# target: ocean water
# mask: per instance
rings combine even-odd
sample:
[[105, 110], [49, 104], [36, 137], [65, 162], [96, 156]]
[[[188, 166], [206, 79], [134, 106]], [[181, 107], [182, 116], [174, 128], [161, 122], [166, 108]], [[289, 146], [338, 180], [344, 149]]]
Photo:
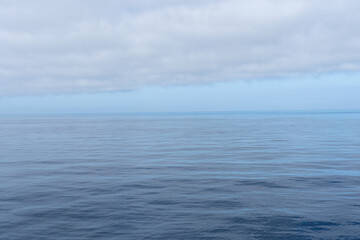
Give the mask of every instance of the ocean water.
[[276, 113], [154, 114], [112, 115], [16, 116], [0, 116], [0, 240], [23, 240], [132, 239], [191, 239], [342, 239], [360, 239], [360, 113]]

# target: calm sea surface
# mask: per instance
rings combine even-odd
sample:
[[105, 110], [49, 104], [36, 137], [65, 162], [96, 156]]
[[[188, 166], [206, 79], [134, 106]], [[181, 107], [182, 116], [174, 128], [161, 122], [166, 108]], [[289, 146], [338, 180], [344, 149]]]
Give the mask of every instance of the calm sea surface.
[[28, 240], [137, 239], [187, 239], [191, 240], [206, 239], [360, 239], [360, 113], [271, 113], [243, 114], [238, 113], [214, 114], [168, 114], [68, 116], [34, 116], [0, 117], [0, 240]]

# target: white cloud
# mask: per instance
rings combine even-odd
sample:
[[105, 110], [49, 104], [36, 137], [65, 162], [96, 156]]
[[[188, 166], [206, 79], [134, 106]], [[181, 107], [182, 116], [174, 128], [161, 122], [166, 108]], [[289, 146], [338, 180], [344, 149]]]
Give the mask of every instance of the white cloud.
[[360, 2], [356, 0], [337, 1], [333, 0], [255, 0], [251, 1], [237, 0], [220, 1], [210, 0], [188, 1], [152, 0], [122, 1], [109, 0], [99, 1], [92, 0], [62, 1], [34, 0], [9, 0], [0, 2], [0, 95], [47, 94], [129, 90], [151, 85], [174, 85], [197, 84], [244, 79], [271, 78], [331, 72], [352, 71], [360, 71]]

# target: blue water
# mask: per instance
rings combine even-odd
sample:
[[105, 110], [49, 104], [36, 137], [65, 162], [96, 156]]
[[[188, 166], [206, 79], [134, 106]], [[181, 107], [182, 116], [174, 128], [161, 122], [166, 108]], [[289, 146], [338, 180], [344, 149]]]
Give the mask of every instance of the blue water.
[[47, 116], [0, 116], [0, 240], [20, 240], [135, 239], [287, 239], [360, 239], [360, 113], [226, 113], [202, 114], [170, 114]]

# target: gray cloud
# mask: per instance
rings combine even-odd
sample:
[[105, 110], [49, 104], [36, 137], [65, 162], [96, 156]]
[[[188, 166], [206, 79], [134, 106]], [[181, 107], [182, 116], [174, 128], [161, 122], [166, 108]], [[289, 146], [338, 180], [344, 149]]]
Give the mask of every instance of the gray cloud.
[[48, 94], [130, 90], [152, 85], [160, 86], [173, 85], [198, 84], [245, 79], [273, 78], [332, 72], [360, 71], [360, 1], [354, 0], [339, 1], [335, 0], [255, 0], [251, 1], [237, 0], [218, 1], [212, 0], [184, 1], [156, 0], [139, 0], [135, 1], [107, 0], [97, 1], [93, 0], [61, 1], [37, 0], [1, 0], [0, 12], [0, 95]]

